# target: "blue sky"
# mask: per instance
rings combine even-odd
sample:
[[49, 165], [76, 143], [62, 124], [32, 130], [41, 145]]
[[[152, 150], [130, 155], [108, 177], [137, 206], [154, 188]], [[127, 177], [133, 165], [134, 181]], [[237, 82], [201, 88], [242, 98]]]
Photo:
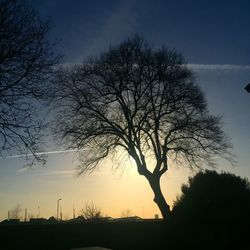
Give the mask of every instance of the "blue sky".
[[[206, 94], [209, 107], [212, 113], [223, 115], [224, 129], [231, 138], [234, 148], [233, 152], [238, 158], [237, 166], [233, 167], [227, 162], [220, 160], [218, 169], [232, 172], [250, 179], [250, 135], [249, 131], [250, 121], [250, 94], [243, 89], [250, 80], [250, 17], [249, 13], [250, 1], [244, 0], [209, 0], [191, 1], [129, 0], [105, 1], [97, 0], [87, 1], [73, 0], [28, 0], [31, 4], [40, 14], [43, 19], [51, 18], [53, 25], [49, 35], [51, 39], [61, 39], [56, 49], [64, 56], [62, 60], [66, 63], [80, 62], [91, 55], [96, 55], [100, 52], [108, 49], [110, 44], [116, 44], [135, 34], [140, 34], [153, 43], [155, 47], [164, 45], [170, 48], [174, 48], [183, 54], [188, 64], [196, 73], [197, 81]], [[113, 216], [119, 216], [121, 210], [129, 208], [140, 216], [143, 207], [148, 218], [159, 212], [153, 203], [150, 188], [144, 180], [130, 167], [124, 171], [110, 171], [110, 162], [104, 163], [104, 169], [92, 175], [79, 178], [74, 178], [74, 170], [76, 163], [72, 153], [49, 155], [47, 166], [42, 169], [34, 169], [30, 171], [20, 171], [22, 164], [19, 159], [0, 159], [0, 219], [6, 218], [7, 210], [19, 203], [24, 207], [28, 207], [34, 215], [38, 202], [44, 209], [43, 216], [47, 217], [55, 212], [55, 204], [59, 196], [63, 198], [65, 214], [71, 215], [72, 206], [81, 207], [85, 201], [93, 200], [98, 205], [103, 208], [103, 213]], [[162, 181], [163, 190], [170, 204], [180, 190], [180, 186], [192, 173], [180, 167], [172, 168]], [[119, 196], [124, 197], [124, 202], [119, 201]], [[143, 197], [140, 203], [136, 202]]]
[[154, 1], [150, 0], [128, 0], [106, 1], [56, 0], [52, 1], [32, 0], [31, 2], [40, 12], [43, 17], [51, 17], [54, 24], [53, 36], [64, 39], [60, 46], [66, 60], [74, 61], [89, 54], [97, 53], [102, 50], [107, 48], [108, 44], [113, 44], [121, 41], [128, 37], [137, 33], [141, 34], [151, 41], [157, 46], [165, 45], [170, 47], [174, 47], [184, 54], [188, 62], [196, 63], [221, 64], [229, 63], [232, 64], [249, 64], [250, 60], [249, 56], [250, 52], [249, 43], [250, 36], [249, 23], [250, 22], [249, 11], [250, 3], [246, 0], [222, 0], [218, 1], [214, 0], [196, 0], [188, 1], [182, 0], [164, 1], [158, 0]]

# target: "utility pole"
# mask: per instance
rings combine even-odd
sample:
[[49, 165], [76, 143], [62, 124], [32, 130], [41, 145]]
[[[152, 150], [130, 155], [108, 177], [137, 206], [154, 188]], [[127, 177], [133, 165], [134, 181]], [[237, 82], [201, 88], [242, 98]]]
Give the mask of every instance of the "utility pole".
[[57, 221], [59, 217], [58, 218], [59, 212], [59, 204], [60, 200], [63, 200], [61, 198], [57, 200]]
[[27, 222], [27, 208], [25, 208], [25, 217], [24, 221]]
[[38, 209], [37, 218], [41, 217], [40, 216], [40, 208], [38, 204]]
[[10, 220], [10, 211], [8, 211], [8, 220]]
[[73, 204], [73, 219], [75, 219], [75, 208]]
[[60, 204], [60, 219], [62, 222], [62, 208]]

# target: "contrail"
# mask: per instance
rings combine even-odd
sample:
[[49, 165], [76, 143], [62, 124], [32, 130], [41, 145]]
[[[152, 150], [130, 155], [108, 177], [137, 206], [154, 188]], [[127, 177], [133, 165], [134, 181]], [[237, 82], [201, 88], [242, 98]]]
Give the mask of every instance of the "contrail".
[[[187, 66], [195, 70], [213, 71], [226, 70], [244, 71], [245, 70], [249, 71], [250, 69], [250, 65], [248, 64], [242, 65], [244, 64], [202, 64], [188, 63]], [[76, 63], [66, 62], [59, 65], [63, 67], [67, 67], [71, 68], [75, 66], [75, 65], [81, 67], [82, 64]]]
[[[34, 153], [37, 155], [42, 155], [57, 154], [66, 153], [75, 152], [78, 150], [74, 149], [71, 149], [67, 150], [62, 150], [52, 151], [42, 152]], [[16, 158], [20, 158], [28, 156], [32, 156], [34, 155], [30, 153], [28, 154], [23, 154], [15, 155], [11, 155], [3, 157], [0, 157], [0, 159], [7, 159]]]
[[190, 63], [192, 64], [187, 64], [187, 66], [195, 70], [206, 70], [210, 71], [227, 70], [245, 70], [249, 71], [250, 69], [250, 65], [246, 65], [228, 64], [194, 64]]

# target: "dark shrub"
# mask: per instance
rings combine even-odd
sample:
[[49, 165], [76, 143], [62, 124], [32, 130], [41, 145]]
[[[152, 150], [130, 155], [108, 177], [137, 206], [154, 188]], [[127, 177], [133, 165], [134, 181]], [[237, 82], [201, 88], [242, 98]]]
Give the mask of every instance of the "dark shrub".
[[247, 228], [249, 228], [250, 216], [250, 186], [248, 180], [232, 174], [223, 172], [220, 174], [215, 171], [207, 171], [197, 173], [194, 177], [189, 178], [188, 184], [182, 185], [182, 193], [177, 199], [174, 204], [172, 219], [173, 225], [175, 225], [175, 233], [178, 233], [179, 237], [182, 237], [184, 242], [194, 245], [201, 246], [201, 245], [209, 247], [216, 245], [220, 247], [232, 246], [233, 243], [237, 246], [247, 244]]

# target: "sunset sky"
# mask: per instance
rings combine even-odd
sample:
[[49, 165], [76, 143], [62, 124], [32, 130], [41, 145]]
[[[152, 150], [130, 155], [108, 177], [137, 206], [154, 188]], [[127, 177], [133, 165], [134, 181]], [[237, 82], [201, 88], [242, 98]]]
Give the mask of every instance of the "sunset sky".
[[[174, 48], [183, 54], [189, 66], [196, 72], [197, 81], [205, 93], [211, 113], [223, 115], [224, 129], [231, 139], [234, 148], [233, 152], [237, 157], [237, 165], [233, 167], [227, 162], [223, 160], [218, 160], [218, 171], [228, 171], [250, 179], [250, 94], [243, 89], [250, 81], [250, 14], [250, 1], [246, 0], [189, 0], [170, 1], [166, 0], [115, 0], [107, 1], [95, 0], [89, 1], [73, 0], [29, 0], [30, 4], [37, 10], [43, 20], [50, 18], [53, 25], [49, 35], [51, 40], [60, 39], [57, 49], [63, 56], [63, 63], [79, 63], [91, 55], [96, 55], [100, 52], [108, 49], [110, 44], [117, 44], [135, 34], [140, 34], [153, 43], [156, 48], [164, 45], [170, 48]], [[45, 217], [56, 216], [56, 201], [61, 198], [62, 211], [65, 218], [71, 218], [73, 207], [78, 212], [85, 202], [92, 201], [102, 209], [103, 215], [108, 215], [114, 217], [120, 217], [122, 210], [130, 209], [136, 215], [148, 218], [160, 213], [153, 201], [153, 194], [145, 178], [138, 175], [134, 166], [129, 160], [122, 162], [120, 169], [115, 169], [115, 163], [110, 160], [106, 160], [99, 166], [98, 170], [90, 175], [75, 177], [75, 169], [77, 162], [73, 152], [54, 153], [60, 149], [50, 141], [48, 148], [52, 153], [48, 155], [48, 160], [46, 166], [27, 170], [21, 168], [26, 163], [19, 158], [0, 159], [0, 220], [5, 219], [9, 210], [17, 204], [28, 209], [28, 213], [37, 216], [39, 206], [40, 216]], [[167, 200], [171, 206], [180, 190], [181, 184], [194, 174], [181, 166], [170, 166], [169, 170], [162, 180], [162, 188]]]

